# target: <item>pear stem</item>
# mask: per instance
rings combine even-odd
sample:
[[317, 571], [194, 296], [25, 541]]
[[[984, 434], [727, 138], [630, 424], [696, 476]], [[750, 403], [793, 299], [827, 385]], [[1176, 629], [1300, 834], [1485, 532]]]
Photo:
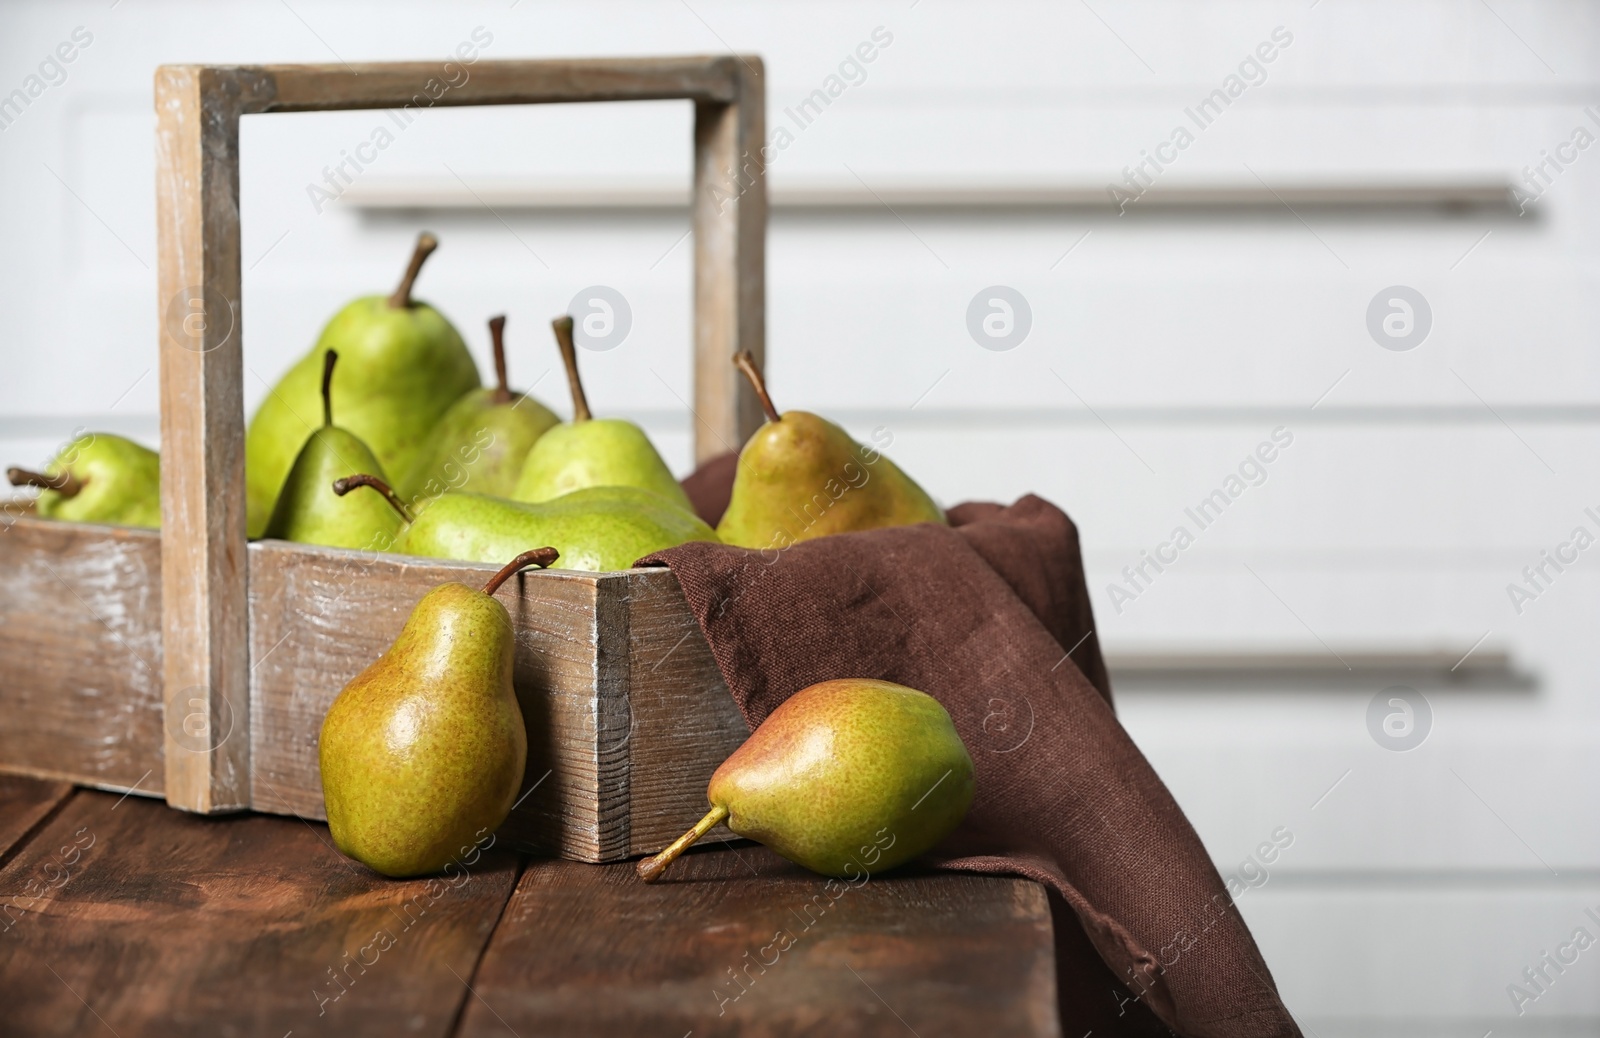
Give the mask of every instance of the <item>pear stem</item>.
[[497, 384], [493, 397], [495, 403], [504, 404], [511, 402], [512, 394], [509, 388], [506, 357], [503, 334], [507, 318], [503, 314], [489, 319]]
[[324, 428], [333, 427], [331, 396], [331, 382], [334, 369], [338, 356], [336, 351], [330, 349], [325, 352], [325, 360], [321, 386], [321, 393], [323, 406]]
[[429, 232], [423, 231], [418, 237], [415, 248], [407, 268], [400, 283], [388, 300], [388, 307], [395, 309], [403, 309], [412, 306], [411, 293], [416, 279], [426, 259], [438, 246], [438, 239]]
[[781, 418], [770, 397], [762, 373], [756, 364], [752, 353], [746, 349], [734, 354], [733, 363], [748, 379], [762, 406], [768, 420], [777, 423]]
[[359, 473], [335, 480], [332, 485], [333, 491], [340, 497], [359, 487], [368, 487], [380, 492], [408, 525], [415, 521], [415, 516], [396, 492], [384, 480], [369, 474]]
[[530, 566], [538, 566], [546, 569], [559, 558], [559, 551], [553, 547], [541, 547], [521, 553], [489, 579], [482, 589], [483, 594], [491, 596], [515, 573]]
[[69, 472], [63, 472], [55, 476], [51, 476], [18, 467], [12, 467], [7, 470], [9, 480], [13, 486], [31, 486], [44, 490], [54, 490], [62, 497], [68, 499], [76, 496], [83, 488], [83, 482]]
[[552, 325], [563, 360], [572, 397], [574, 414], [573, 422], [577, 423], [591, 420], [592, 416], [578, 371], [576, 349], [573, 336], [574, 320], [569, 314], [553, 319]]
[[655, 882], [677, 858], [690, 846], [702, 837], [712, 828], [726, 819], [729, 813], [728, 808], [722, 805], [714, 805], [708, 813], [692, 828], [655, 856], [640, 861], [636, 872], [645, 883]]

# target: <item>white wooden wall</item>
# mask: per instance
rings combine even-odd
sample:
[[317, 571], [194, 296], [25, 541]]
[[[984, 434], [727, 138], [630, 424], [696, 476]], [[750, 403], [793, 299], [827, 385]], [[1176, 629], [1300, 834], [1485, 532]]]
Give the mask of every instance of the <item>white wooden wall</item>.
[[[766, 57], [772, 128], [877, 30], [893, 39], [774, 162], [773, 190], [895, 194], [928, 185], [990, 195], [1028, 184], [1101, 189], [1158, 144], [1276, 30], [1293, 38], [1124, 216], [1081, 209], [950, 207], [777, 209], [769, 240], [769, 371], [778, 402], [894, 431], [893, 456], [946, 501], [1040, 493], [1066, 506], [1081, 526], [1107, 649], [1259, 652], [1506, 651], [1526, 681], [1426, 689], [1433, 729], [1419, 749], [1391, 752], [1368, 734], [1367, 705], [1385, 682], [1208, 689], [1191, 683], [1124, 685], [1121, 712], [1227, 873], [1281, 825], [1296, 839], [1242, 903], [1293, 1010], [1318, 1034], [1578, 1034], [1600, 1025], [1600, 949], [1587, 952], [1518, 1018], [1506, 989], [1600, 909], [1600, 794], [1597, 789], [1600, 548], [1586, 552], [1518, 615], [1505, 587], [1600, 509], [1600, 313], [1595, 304], [1600, 147], [1579, 151], [1532, 208], [1445, 215], [1417, 210], [1159, 209], [1162, 189], [1408, 184], [1509, 183], [1592, 120], [1583, 107], [1600, 103], [1600, 8], [1588, 2], [1399, 2], [777, 3], [203, 3], [122, 0], [118, 4], [12, 2], [0, 9], [0, 99], [81, 26], [93, 39], [1, 134], [0, 456], [36, 464], [78, 425], [155, 436], [156, 377], [151, 73], [158, 62], [346, 61], [443, 57], [482, 26], [484, 58], [744, 49]], [[634, 328], [620, 348], [583, 355], [595, 409], [643, 419], [681, 470], [687, 465], [688, 222], [669, 208], [546, 213], [513, 207], [397, 211], [353, 205], [392, 189], [635, 188], [687, 183], [689, 112], [677, 103], [594, 108], [423, 113], [357, 177], [348, 197], [316, 210], [306, 188], [387, 120], [381, 113], [253, 117], [244, 126], [244, 322], [250, 407], [348, 296], [389, 290], [420, 225], [443, 239], [419, 291], [448, 312], [486, 359], [485, 317], [508, 311], [513, 380], [564, 406], [545, 325], [585, 285], [611, 285], [630, 301]], [[1215, 525], [1119, 614], [1106, 589], [1280, 425], [1294, 440]], [[1366, 327], [1369, 301], [1393, 284], [1420, 291], [1433, 313], [1428, 339], [1411, 351], [1381, 349]], [[969, 302], [991, 285], [1011, 286], [1029, 302], [1032, 332], [1013, 350], [981, 349], [966, 328]]]

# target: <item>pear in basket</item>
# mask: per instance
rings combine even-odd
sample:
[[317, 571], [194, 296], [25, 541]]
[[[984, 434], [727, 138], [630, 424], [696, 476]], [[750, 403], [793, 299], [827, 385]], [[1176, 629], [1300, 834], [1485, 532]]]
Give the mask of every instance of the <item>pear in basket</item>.
[[326, 352], [335, 349], [342, 357], [336, 385], [342, 425], [368, 445], [387, 473], [408, 473], [440, 416], [465, 393], [480, 386], [478, 371], [457, 330], [435, 308], [411, 298], [413, 284], [425, 260], [439, 244], [431, 234], [421, 234], [406, 272], [392, 295], [360, 297], [340, 310], [324, 328], [315, 347], [284, 375], [267, 395], [249, 425], [246, 442], [246, 471], [249, 536], [260, 537], [299, 450], [316, 428], [312, 423], [319, 412], [319, 383]]

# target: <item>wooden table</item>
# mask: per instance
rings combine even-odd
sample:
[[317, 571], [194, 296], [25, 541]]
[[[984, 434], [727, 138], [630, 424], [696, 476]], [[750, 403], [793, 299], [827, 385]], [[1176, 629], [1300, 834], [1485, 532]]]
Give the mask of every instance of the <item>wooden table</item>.
[[746, 845], [691, 853], [658, 885], [639, 883], [630, 864], [599, 866], [523, 857], [491, 848], [465, 870], [429, 880], [385, 880], [334, 851], [325, 826], [260, 814], [206, 818], [173, 811], [160, 802], [0, 775], [0, 1034], [113, 1036], [508, 1035], [518, 1036], [710, 1035], [1058, 1035], [1051, 916], [1043, 889], [1023, 880], [944, 874], [891, 874], [854, 887], [827, 884], [759, 847]]

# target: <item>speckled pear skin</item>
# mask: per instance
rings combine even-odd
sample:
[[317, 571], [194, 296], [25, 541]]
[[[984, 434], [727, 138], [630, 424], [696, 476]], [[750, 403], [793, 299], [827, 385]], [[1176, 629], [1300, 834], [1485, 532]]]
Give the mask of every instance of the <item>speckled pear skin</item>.
[[404, 523], [389, 503], [377, 494], [352, 494], [341, 497], [332, 492], [332, 482], [344, 476], [363, 471], [384, 479], [382, 468], [372, 451], [355, 434], [337, 426], [323, 426], [307, 440], [286, 479], [263, 536], [309, 544], [372, 551], [386, 551], [393, 546]]
[[748, 548], [780, 550], [796, 542], [838, 533], [928, 522], [946, 524], [944, 513], [928, 494], [880, 452], [855, 442], [840, 426], [804, 411], [786, 411], [778, 421], [768, 421], [749, 440], [740, 454], [729, 504], [716, 530], [725, 543]]
[[527, 746], [523, 718], [512, 687], [513, 636], [508, 612], [495, 598], [453, 581], [434, 588], [419, 601], [394, 644], [343, 689], [327, 712], [321, 730], [319, 757], [329, 829], [338, 849], [384, 875], [400, 877], [437, 872], [499, 827], [512, 807], [524, 774]]
[[516, 487], [529, 451], [546, 432], [561, 424], [558, 416], [532, 397], [514, 393], [509, 403], [498, 402], [495, 387], [470, 390], [454, 403], [435, 424], [408, 475], [396, 488], [407, 501], [419, 503], [453, 488], [501, 497], [510, 497]]
[[159, 528], [161, 520], [159, 454], [123, 437], [107, 433], [87, 433], [66, 444], [44, 471], [52, 477], [69, 472], [82, 483], [82, 489], [70, 499], [50, 489], [41, 490], [36, 502], [36, 512], [41, 517], [77, 522], [100, 523]]
[[326, 350], [335, 349], [340, 359], [334, 377], [334, 397], [339, 403], [339, 424], [364, 440], [388, 473], [408, 473], [436, 421], [463, 394], [480, 385], [478, 369], [455, 327], [433, 307], [419, 301], [405, 308], [390, 308], [387, 297], [372, 296], [357, 299], [340, 310], [325, 326], [315, 347], [286, 373], [261, 404], [247, 428], [246, 471], [249, 536], [261, 536], [283, 482], [321, 412], [320, 384]]
[[690, 501], [643, 430], [634, 423], [621, 419], [601, 418], [560, 425], [546, 433], [528, 454], [511, 498], [526, 502], [545, 502], [588, 487], [625, 486], [651, 491], [685, 511], [693, 511]]
[[855, 879], [900, 865], [933, 847], [958, 826], [974, 799], [974, 766], [948, 714], [937, 701], [922, 692], [890, 682], [854, 678], [822, 682], [799, 691], [772, 712], [743, 745], [714, 772], [708, 787], [709, 802], [728, 808], [727, 826], [734, 832], [762, 843], [786, 858], [820, 874]]
[[510, 501], [467, 492], [449, 492], [428, 503], [395, 546], [398, 553], [479, 562], [501, 562], [527, 549], [529, 545], [551, 545], [560, 552], [559, 568], [603, 572], [627, 569], [645, 555], [691, 541], [716, 541], [715, 532], [697, 517], [650, 492], [632, 487], [593, 487], [538, 504]]

